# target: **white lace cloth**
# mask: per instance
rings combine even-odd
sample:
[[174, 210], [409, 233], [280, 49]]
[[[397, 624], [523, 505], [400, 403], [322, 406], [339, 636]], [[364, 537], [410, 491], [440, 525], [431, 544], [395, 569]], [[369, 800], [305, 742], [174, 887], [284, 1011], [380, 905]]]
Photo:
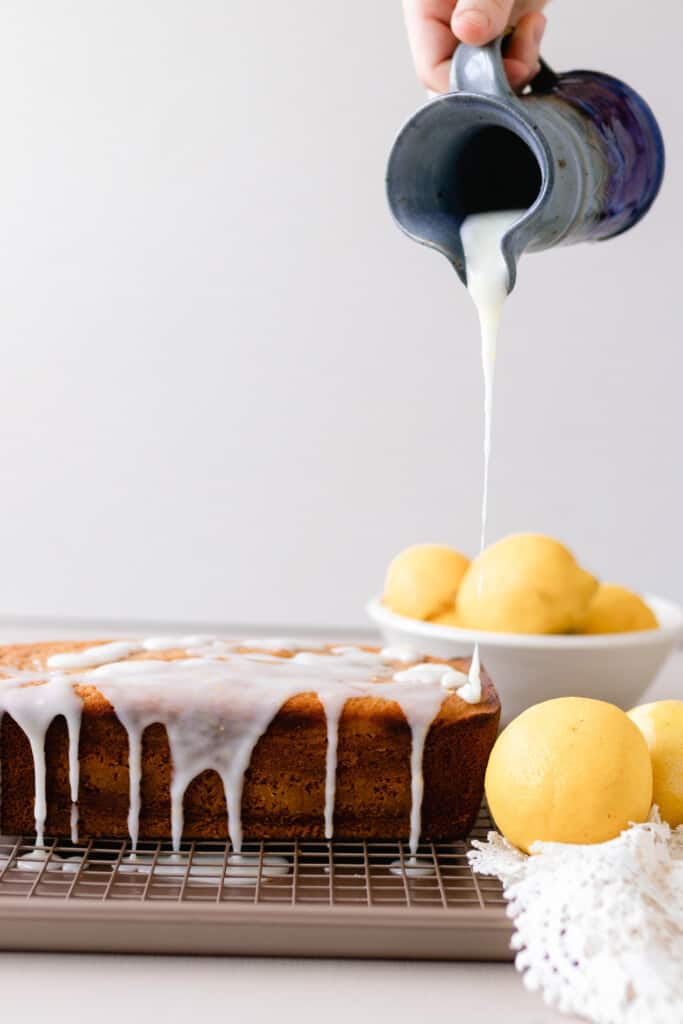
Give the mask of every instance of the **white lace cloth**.
[[476, 842], [468, 857], [476, 872], [501, 879], [515, 931], [511, 946], [518, 951], [515, 962], [528, 989], [541, 991], [546, 1002], [562, 1012], [578, 1014], [597, 1024], [683, 1024], [683, 825], [672, 831], [654, 809], [649, 823], [633, 826], [611, 842], [585, 846], [549, 843], [535, 843], [533, 857], [522, 854], [496, 832], [490, 832], [486, 842]]

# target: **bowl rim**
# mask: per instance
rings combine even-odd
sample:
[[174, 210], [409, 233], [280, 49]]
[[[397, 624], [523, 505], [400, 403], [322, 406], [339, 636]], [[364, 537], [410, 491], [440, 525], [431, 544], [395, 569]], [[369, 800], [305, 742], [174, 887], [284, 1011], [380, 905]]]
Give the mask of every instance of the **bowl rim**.
[[578, 634], [563, 634], [543, 635], [507, 633], [478, 630], [470, 630], [413, 619], [394, 613], [383, 604], [380, 596], [375, 595], [366, 603], [366, 611], [371, 620], [379, 626], [405, 633], [407, 642], [409, 636], [442, 641], [449, 641], [454, 644], [473, 645], [477, 643], [488, 647], [551, 650], [588, 650], [624, 648], [652, 644], [669, 643], [683, 636], [683, 606], [669, 599], [646, 593], [641, 596], [654, 613], [660, 624], [657, 629], [635, 631], [624, 633], [582, 635]]

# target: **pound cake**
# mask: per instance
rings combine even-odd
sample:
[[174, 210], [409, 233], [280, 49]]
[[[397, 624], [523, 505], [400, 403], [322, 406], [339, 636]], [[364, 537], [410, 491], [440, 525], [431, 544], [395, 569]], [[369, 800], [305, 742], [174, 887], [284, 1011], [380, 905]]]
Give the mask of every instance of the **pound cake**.
[[230, 838], [237, 851], [245, 838], [409, 838], [413, 850], [419, 839], [442, 840], [464, 837], [473, 825], [482, 797], [485, 766], [497, 734], [500, 706], [494, 686], [483, 671], [481, 701], [471, 704], [456, 693], [465, 680], [468, 662], [425, 659], [410, 651], [356, 647], [229, 643], [205, 637], [156, 638], [140, 641], [17, 645], [0, 648], [0, 758], [2, 777], [0, 828], [5, 834], [48, 834], [82, 839], [108, 837], [158, 839], [189, 840]]

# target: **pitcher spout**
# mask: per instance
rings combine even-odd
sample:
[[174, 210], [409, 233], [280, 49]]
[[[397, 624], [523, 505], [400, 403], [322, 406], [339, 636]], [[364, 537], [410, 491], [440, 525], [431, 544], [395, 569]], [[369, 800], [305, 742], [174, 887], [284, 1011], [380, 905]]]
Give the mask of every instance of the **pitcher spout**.
[[416, 241], [442, 252], [449, 260], [465, 285], [467, 276], [460, 232], [463, 221], [472, 214], [509, 209], [527, 211], [504, 238], [503, 249], [509, 271], [509, 288], [515, 285], [517, 259], [531, 241], [553, 183], [553, 168], [545, 143], [523, 112], [509, 107], [495, 97], [459, 92], [437, 97], [418, 110], [399, 133], [390, 156], [387, 173], [387, 194], [392, 215], [403, 231]]

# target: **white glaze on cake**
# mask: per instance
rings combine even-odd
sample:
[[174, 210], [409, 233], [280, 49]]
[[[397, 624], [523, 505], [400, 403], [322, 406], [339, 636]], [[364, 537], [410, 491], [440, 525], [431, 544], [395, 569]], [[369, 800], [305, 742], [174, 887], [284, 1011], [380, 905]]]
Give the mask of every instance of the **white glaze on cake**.
[[[242, 852], [241, 806], [244, 777], [256, 744], [285, 702], [298, 694], [316, 693], [326, 715], [327, 731], [324, 820], [326, 838], [333, 837], [338, 725], [346, 700], [356, 697], [377, 697], [398, 703], [411, 729], [411, 787], [410, 850], [414, 855], [419, 841], [423, 786], [422, 763], [426, 736], [449, 690], [467, 680], [447, 664], [422, 662], [409, 668], [398, 668], [396, 662], [407, 664], [407, 658], [390, 659], [388, 651], [377, 653], [345, 645], [326, 650], [299, 650], [287, 657], [248, 650], [246, 646], [205, 637], [183, 636], [111, 643], [50, 657], [44, 670], [17, 672], [5, 668], [0, 676], [0, 714], [6, 710], [27, 735], [34, 758], [36, 789], [35, 814], [37, 847], [43, 846], [46, 809], [44, 740], [52, 719], [64, 714], [68, 726], [70, 786], [73, 804], [72, 833], [76, 837], [78, 782], [78, 749], [82, 701], [74, 689], [77, 684], [93, 685], [111, 704], [128, 735], [130, 792], [128, 828], [134, 852], [138, 843], [143, 730], [159, 722], [166, 728], [172, 761], [171, 818], [173, 850], [179, 851], [183, 830], [183, 797], [190, 782], [205, 769], [213, 770], [220, 776], [225, 790], [230, 838], [236, 855]], [[147, 652], [182, 650], [186, 656], [172, 661], [150, 658]]]
[[408, 663], [418, 661], [420, 657], [420, 653], [415, 649], [408, 647], [385, 647], [379, 652], [382, 659], [388, 662], [396, 661], [400, 663]]
[[148, 638], [142, 641], [141, 647], [146, 651], [151, 652], [160, 652], [177, 649], [191, 650], [212, 643], [216, 638], [209, 635], [196, 635], [181, 636], [165, 635]]
[[72, 804], [71, 815], [71, 834], [77, 837], [79, 768], [78, 754], [82, 703], [74, 690], [72, 678], [60, 671], [49, 672], [46, 681], [41, 682], [39, 676], [31, 672], [23, 672], [4, 679], [0, 678], [0, 717], [6, 710], [26, 735], [30, 743], [34, 766], [35, 792], [34, 813], [37, 847], [44, 844], [44, 825], [47, 812], [46, 789], [45, 738], [48, 728], [55, 717], [63, 715], [67, 724], [69, 740], [69, 781]]
[[66, 652], [53, 655], [47, 660], [48, 668], [67, 670], [85, 669], [108, 662], [117, 662], [143, 649], [144, 645], [138, 642], [117, 641], [73, 652]]

